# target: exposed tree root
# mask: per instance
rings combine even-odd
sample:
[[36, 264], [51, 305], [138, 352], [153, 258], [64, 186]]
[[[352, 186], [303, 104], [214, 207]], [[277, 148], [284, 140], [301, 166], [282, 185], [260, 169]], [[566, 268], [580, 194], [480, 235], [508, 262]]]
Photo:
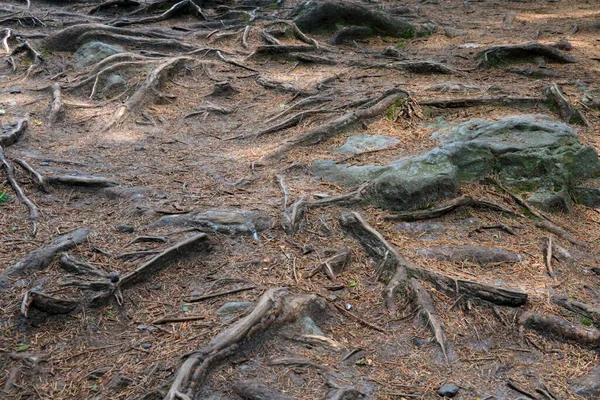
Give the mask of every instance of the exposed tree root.
[[337, 196], [332, 196], [317, 200], [309, 200], [305, 197], [302, 197], [285, 210], [282, 216], [282, 226], [285, 232], [291, 235], [297, 231], [302, 218], [307, 210], [314, 208], [336, 205], [341, 206], [355, 205], [364, 202], [371, 185], [367, 182], [355, 190], [348, 193]]
[[581, 326], [577, 326], [564, 319], [552, 314], [545, 314], [534, 312], [524, 312], [519, 319], [519, 325], [521, 330], [526, 329], [530, 329], [536, 331], [541, 334], [549, 334], [557, 337], [562, 340], [574, 342], [587, 347], [597, 348], [600, 344], [600, 330]]
[[458, 98], [438, 99], [427, 99], [418, 102], [422, 106], [427, 106], [439, 108], [452, 108], [475, 107], [485, 105], [524, 106], [535, 106], [536, 104], [545, 103], [548, 99], [545, 97], [531, 97], [509, 96], [481, 96], [477, 97]]
[[[373, 228], [357, 213], [345, 213], [340, 216], [340, 224], [343, 229], [357, 239], [363, 246], [370, 256], [380, 263], [376, 273], [380, 281], [388, 283], [385, 291], [384, 298], [389, 298], [395, 294], [397, 290], [406, 287], [408, 278], [414, 278], [431, 283], [439, 290], [451, 296], [458, 296], [462, 295], [474, 297], [496, 304], [516, 307], [525, 304], [528, 296], [526, 292], [520, 290], [491, 285], [460, 279], [456, 279], [440, 273], [419, 267], [401, 256], [394, 247], [385, 240], [382, 235]], [[391, 287], [390, 283], [395, 283]]]
[[378, 98], [376, 103], [366, 108], [361, 108], [334, 119], [309, 131], [291, 138], [281, 143], [276, 149], [264, 156], [265, 161], [281, 157], [296, 147], [313, 145], [334, 137], [345, 129], [360, 121], [376, 117], [385, 111], [399, 100], [409, 97], [408, 93], [402, 89], [398, 88], [393, 88], [385, 92]]
[[281, 324], [295, 320], [309, 307], [315, 307], [321, 310], [325, 310], [325, 303], [322, 299], [315, 295], [298, 296], [294, 297], [289, 294], [286, 289], [271, 289], [264, 293], [258, 301], [252, 312], [218, 335], [203, 348], [190, 354], [179, 370], [173, 382], [165, 400], [191, 400], [200, 389], [211, 368], [218, 362], [232, 355], [246, 342], [249, 337], [268, 330], [274, 323]]
[[0, 134], [0, 147], [6, 148], [19, 141], [23, 135], [28, 126], [28, 119], [23, 119], [18, 121], [16, 125], [13, 129], [6, 133]]
[[159, 15], [130, 20], [126, 19], [117, 20], [110, 23], [113, 26], [125, 26], [129, 25], [153, 23], [163, 21], [179, 15], [183, 13], [187, 13], [195, 17], [199, 17], [203, 20], [207, 19], [204, 15], [200, 7], [192, 0], [181, 0], [163, 13]]
[[372, 63], [374, 62], [352, 61], [348, 65], [370, 69], [371, 68], [392, 69], [414, 73], [423, 74], [453, 74], [456, 72], [443, 64], [431, 61], [405, 60], [407, 61], [386, 62]]
[[28, 290], [25, 294], [22, 300], [20, 310], [22, 315], [27, 318], [31, 307], [49, 314], [68, 314], [77, 308], [80, 303], [79, 301], [73, 300], [63, 299], [47, 295], [43, 293], [33, 290]]
[[316, 46], [302, 45], [277, 45], [272, 44], [268, 45], [262, 45], [258, 46], [252, 54], [247, 58], [251, 58], [255, 55], [275, 55], [284, 56], [290, 53], [299, 53], [312, 52], [318, 49]]
[[446, 336], [434, 306], [430, 295], [423, 287], [420, 282], [413, 278], [411, 278], [409, 282], [409, 286], [412, 297], [419, 314], [424, 320], [426, 324], [430, 329], [442, 351], [442, 352], [447, 363], [449, 362], [447, 351], [448, 346]]
[[514, 216], [522, 217], [524, 216], [506, 207], [484, 199], [477, 199], [470, 196], [463, 196], [441, 203], [437, 206], [429, 209], [405, 212], [388, 215], [384, 217], [387, 220], [398, 221], [414, 221], [438, 218], [451, 212], [460, 207], [464, 207], [483, 208], [508, 214]]
[[110, 275], [102, 269], [85, 262], [76, 259], [72, 256], [66, 253], [63, 253], [59, 260], [59, 264], [62, 269], [66, 272], [76, 275], [92, 276], [105, 278]]
[[415, 252], [426, 258], [442, 261], [456, 262], [461, 263], [468, 262], [483, 266], [486, 265], [496, 265], [506, 263], [518, 263], [523, 261], [523, 256], [512, 251], [498, 247], [469, 245], [449, 245], [447, 246], [438, 246], [417, 248]]
[[245, 381], [235, 381], [232, 386], [233, 391], [243, 399], [248, 400], [294, 400], [294, 398], [281, 393], [267, 386], [255, 381], [243, 380]]
[[311, 96], [300, 100], [293, 104], [288, 107], [283, 111], [266, 120], [265, 123], [270, 123], [290, 113], [291, 112], [303, 107], [330, 102], [334, 99], [331, 97], [320, 95], [314, 95], [316, 96]]
[[258, 84], [268, 89], [296, 94], [307, 95], [314, 95], [316, 92], [308, 91], [302, 89], [293, 83], [275, 80], [267, 77], [263, 75], [259, 75], [256, 80]]
[[53, 99], [50, 106], [50, 111], [48, 119], [50, 124], [55, 124], [64, 112], [62, 96], [60, 83], [54, 83], [51, 88], [52, 94]]
[[505, 45], [493, 46], [480, 52], [475, 55], [475, 59], [479, 60], [482, 67], [490, 67], [499, 64], [530, 57], [541, 56], [556, 62], [565, 63], [576, 63], [577, 61], [574, 57], [559, 50], [552, 46], [540, 44], [536, 42], [532, 42], [521, 45]]
[[594, 307], [584, 303], [570, 299], [565, 296], [554, 295], [550, 298], [552, 302], [564, 308], [577, 314], [579, 314], [591, 319], [591, 320], [596, 326], [600, 326], [600, 308]]
[[351, 261], [351, 253], [349, 249], [345, 247], [343, 247], [335, 251], [335, 253], [315, 266], [312, 271], [308, 275], [308, 277], [312, 277], [321, 272], [325, 273], [325, 274], [330, 280], [335, 281], [336, 276], [344, 271]]
[[86, 241], [91, 231], [86, 228], [81, 228], [72, 232], [57, 237], [50, 242], [31, 252], [20, 260], [0, 273], [0, 289], [5, 288], [9, 285], [9, 279], [47, 268], [52, 262], [57, 254], [70, 250]]
[[330, 58], [319, 56], [313, 54], [303, 53], [288, 53], [288, 57], [302, 62], [316, 64], [332, 65], [336, 65], [339, 63], [337, 60]]
[[138, 110], [144, 107], [149, 101], [168, 74], [185, 61], [191, 60], [191, 58], [185, 57], [176, 57], [164, 61], [148, 74], [145, 81], [131, 97], [118, 109], [104, 126], [103, 131], [106, 131], [115, 125], [121, 123], [128, 117], [130, 113]]
[[107, 0], [89, 10], [88, 13], [90, 15], [102, 10], [108, 8], [115, 6], [126, 7], [138, 6], [141, 4], [137, 1], [131, 0]]
[[585, 124], [588, 128], [593, 128], [592, 124], [587, 119], [580, 110], [576, 109], [569, 101], [568, 97], [564, 93], [560, 87], [555, 83], [551, 83], [543, 89], [543, 93], [547, 96], [548, 100], [553, 102], [558, 109], [561, 117], [565, 122], [570, 123]]
[[309, 110], [300, 112], [292, 116], [277, 124], [260, 131], [253, 133], [249, 133], [229, 138], [229, 140], [236, 139], [246, 139], [250, 138], [254, 139], [259, 137], [295, 126], [304, 120], [309, 116], [314, 114], [325, 113], [331, 113], [332, 111], [328, 110], [318, 109], [316, 110]]

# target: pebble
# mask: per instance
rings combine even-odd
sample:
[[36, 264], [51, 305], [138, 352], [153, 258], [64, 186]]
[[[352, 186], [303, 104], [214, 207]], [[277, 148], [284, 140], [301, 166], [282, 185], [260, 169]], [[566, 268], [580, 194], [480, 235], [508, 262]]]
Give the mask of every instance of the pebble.
[[147, 343], [142, 343], [144, 344], [141, 344], [142, 349], [143, 349], [147, 350], [151, 348], [151, 344]]
[[454, 384], [448, 383], [439, 388], [438, 393], [439, 395], [443, 397], [450, 398], [454, 397], [458, 392], [459, 391], [459, 387], [458, 386]]
[[12, 87], [9, 89], [9, 93], [12, 94], [21, 93], [21, 89], [18, 87]]
[[50, 163], [48, 162], [40, 162], [39, 165], [42, 166], [50, 166]]
[[108, 276], [109, 280], [113, 283], [115, 283], [119, 281], [120, 279], [120, 277], [118, 273], [110, 273]]
[[135, 151], [141, 151], [145, 150], [145, 147], [141, 146], [135, 146]]
[[166, 199], [167, 197], [167, 195], [165, 194], [157, 194], [155, 197], [158, 199]]
[[128, 233], [133, 233], [135, 229], [134, 228], [133, 226], [129, 225], [121, 225], [117, 228], [119, 232]]

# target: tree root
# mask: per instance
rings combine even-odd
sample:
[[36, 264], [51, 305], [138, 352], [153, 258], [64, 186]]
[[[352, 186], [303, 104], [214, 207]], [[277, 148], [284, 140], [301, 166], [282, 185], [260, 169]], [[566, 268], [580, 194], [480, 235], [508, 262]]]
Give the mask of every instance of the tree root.
[[336, 276], [344, 271], [351, 261], [351, 253], [349, 249], [345, 247], [336, 250], [334, 254], [326, 259], [322, 261], [316, 266], [313, 269], [308, 275], [309, 278], [312, 277], [321, 272], [324, 272], [325, 274], [330, 280], [335, 281]]
[[568, 321], [555, 315], [549, 314], [545, 314], [534, 312], [524, 312], [519, 319], [519, 324], [521, 332], [525, 329], [530, 329], [542, 334], [549, 334], [557, 337], [562, 340], [574, 342], [587, 347], [597, 348], [600, 344], [600, 330], [593, 328], [582, 327], [574, 325]]
[[240, 348], [249, 337], [268, 330], [274, 323], [281, 324], [297, 319], [308, 307], [316, 307], [323, 311], [326, 306], [324, 301], [316, 295], [290, 296], [286, 289], [279, 288], [269, 290], [263, 294], [250, 314], [236, 322], [234, 325], [222, 332], [209, 342], [207, 346], [190, 354], [179, 370], [164, 400], [191, 400], [200, 389], [204, 380], [209, 373], [214, 364], [228, 357]]
[[373, 68], [388, 69], [392, 69], [420, 74], [453, 74], [456, 72], [443, 64], [432, 61], [406, 60], [407, 61], [385, 62], [376, 63], [359, 61], [351, 61], [348, 65], [369, 69]]
[[564, 93], [560, 87], [555, 83], [551, 83], [543, 89], [543, 93], [547, 96], [548, 101], [552, 101], [554, 105], [558, 108], [560, 116], [565, 122], [583, 124], [589, 128], [593, 128], [592, 124], [587, 119], [580, 110], [576, 109], [569, 101], [568, 97]]
[[94, 276], [97, 277], [107, 278], [109, 274], [103, 270], [90, 264], [76, 259], [72, 256], [66, 253], [63, 253], [59, 260], [59, 265], [65, 272], [76, 275]]
[[574, 57], [559, 50], [554, 47], [548, 45], [544, 45], [536, 42], [532, 42], [521, 45], [505, 45], [493, 46], [480, 52], [475, 55], [475, 59], [480, 61], [479, 67], [491, 67], [501, 63], [505, 63], [512, 59], [518, 59], [539, 56], [561, 63], [576, 63], [577, 61]]
[[111, 179], [102, 177], [86, 176], [62, 175], [44, 175], [35, 170], [33, 167], [23, 160], [19, 159], [13, 160], [26, 171], [27, 171], [34, 180], [38, 188], [45, 193], [50, 193], [50, 186], [54, 185], [77, 186], [91, 188], [106, 188], [120, 186], [119, 182]]
[[270, 160], [281, 157], [296, 147], [313, 145], [334, 137], [345, 129], [360, 121], [372, 118], [377, 116], [384, 112], [398, 101], [409, 97], [408, 93], [402, 89], [398, 88], [393, 88], [383, 93], [377, 100], [375, 104], [365, 108], [361, 108], [334, 119], [309, 131], [291, 138], [281, 143], [276, 149], [264, 156], [264, 160]]
[[479, 97], [456, 98], [440, 99], [430, 99], [419, 101], [419, 105], [440, 108], [452, 108], [475, 107], [485, 105], [502, 105], [511, 107], [512, 106], [534, 106], [537, 104], [548, 102], [546, 97], [531, 97], [509, 96], [481, 96]]
[[0, 134], [0, 147], [6, 148], [14, 144], [20, 140], [28, 126], [28, 119], [23, 119], [18, 121], [16, 125], [13, 129], [6, 133]]
[[572, 300], [565, 296], [554, 295], [550, 298], [552, 302], [564, 308], [577, 314], [579, 314], [591, 319], [592, 323], [597, 326], [600, 326], [600, 308], [596, 308], [584, 303], [578, 301]]
[[304, 120], [309, 116], [314, 114], [325, 113], [330, 113], [333, 111], [320, 109], [314, 110], [308, 110], [300, 112], [292, 116], [277, 124], [260, 131], [254, 133], [250, 133], [244, 134], [230, 138], [227, 140], [240, 139], [248, 139], [250, 138], [255, 139], [259, 137], [295, 126]]
[[182, 14], [183, 13], [188, 13], [195, 17], [201, 17], [201, 19], [206, 20], [207, 19], [198, 5], [191, 0], [182, 0], [177, 3], [160, 15], [154, 16], [131, 20], [124, 19], [113, 21], [109, 25], [118, 27], [137, 24], [148, 24], [163, 21]]
[[104, 126], [103, 131], [107, 131], [113, 126], [122, 122], [128, 117], [130, 113], [138, 110], [144, 107], [149, 101], [167, 75], [182, 63], [192, 59], [188, 57], [176, 57], [164, 61], [148, 74], [145, 81], [137, 91], [118, 109]]
[[309, 201], [306, 197], [302, 197], [285, 210], [282, 216], [282, 227], [286, 233], [291, 234], [295, 233], [298, 230], [300, 222], [307, 210], [314, 208], [335, 205], [343, 206], [360, 204], [366, 200], [366, 197], [371, 185], [370, 183], [365, 183], [355, 190], [348, 193], [337, 196], [333, 196], [318, 200]]
[[48, 119], [51, 125], [57, 122], [57, 120], [61, 117], [64, 112], [62, 96], [60, 83], [54, 83], [51, 88], [53, 100], [50, 106], [50, 111]]
[[311, 96], [300, 100], [288, 107], [283, 111], [271, 117], [264, 122], [266, 123], [270, 123], [284, 116], [291, 112], [303, 107], [330, 102], [334, 99], [331, 97], [320, 95], [314, 95], [316, 96]]
[[20, 310], [22, 315], [27, 318], [31, 307], [49, 314], [68, 314], [77, 308], [80, 303], [79, 301], [73, 300], [63, 299], [47, 295], [43, 293], [33, 290], [27, 291], [23, 297]]
[[274, 80], [263, 75], [257, 76], [256, 82], [260, 85], [268, 89], [277, 91], [290, 93], [302, 95], [314, 95], [315, 92], [302, 89], [293, 83]]
[[6, 288], [9, 284], [9, 279], [15, 277], [27, 274], [47, 268], [52, 262], [57, 254], [70, 250], [86, 241], [92, 230], [85, 228], [81, 228], [69, 233], [59, 236], [40, 248], [34, 250], [17, 262], [0, 273], [0, 289]]
[[385, 220], [396, 221], [414, 221], [438, 218], [451, 212], [460, 207], [464, 207], [483, 208], [508, 214], [508, 215], [520, 217], [524, 217], [524, 216], [506, 207], [484, 199], [477, 199], [470, 196], [463, 196], [444, 202], [433, 208], [429, 209], [406, 212], [383, 216]]
[[423, 287], [420, 282], [413, 278], [411, 278], [409, 282], [409, 288], [416, 307], [418, 311], [418, 313], [430, 329], [442, 351], [447, 364], [449, 361], [447, 351], [448, 346], [446, 336], [440, 322], [431, 297], [427, 291]]
[[398, 289], [405, 288], [409, 279], [413, 278], [431, 283], [440, 291], [452, 296], [464, 295], [478, 298], [494, 304], [517, 307], [526, 303], [528, 297], [527, 293], [520, 290], [498, 286], [494, 286], [467, 280], [453, 278], [449, 276], [430, 270], [419, 267], [401, 256], [394, 247], [385, 240], [382, 235], [372, 227], [357, 213], [345, 213], [340, 216], [340, 226], [348, 233], [357, 239], [371, 257], [380, 264], [376, 271], [377, 278], [388, 285], [385, 290], [384, 298], [389, 299], [394, 296]]

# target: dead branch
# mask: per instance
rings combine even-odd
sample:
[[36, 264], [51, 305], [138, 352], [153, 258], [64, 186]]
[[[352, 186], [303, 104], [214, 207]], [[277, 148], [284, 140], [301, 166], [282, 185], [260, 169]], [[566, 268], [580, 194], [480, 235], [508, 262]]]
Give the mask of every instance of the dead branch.
[[54, 83], [51, 88], [52, 94], [53, 99], [50, 106], [50, 113], [48, 119], [50, 124], [54, 124], [62, 115], [64, 111], [62, 98], [61, 87], [59, 83]]
[[553, 246], [552, 241], [552, 237], [548, 235], [547, 242], [545, 249], [544, 260], [548, 274], [551, 278], [555, 278], [554, 271], [552, 265], [552, 250]]
[[151, 322], [151, 325], [158, 325], [167, 323], [180, 322], [186, 322], [199, 320], [206, 319], [206, 316], [202, 316], [196, 315], [198, 316], [184, 316], [180, 317], [174, 316], [168, 316], [160, 318]]
[[148, 74], [144, 83], [137, 90], [113, 115], [104, 127], [102, 131], [106, 131], [115, 125], [121, 123], [128, 117], [130, 113], [138, 110], [145, 106], [149, 101], [168, 74], [185, 61], [192, 60], [188, 57], [175, 57], [165, 61], [160, 64]]
[[22, 167], [33, 179], [36, 185], [39, 189], [45, 193], [49, 193], [50, 191], [48, 184], [44, 176], [34, 169], [28, 163], [23, 160], [19, 159], [12, 160], [18, 165]]
[[286, 210], [289, 199], [289, 194], [286, 183], [285, 182], [285, 176], [280, 174], [276, 174], [276, 179], [279, 185], [283, 195], [282, 209], [285, 211]]
[[334, 254], [326, 259], [322, 261], [318, 264], [313, 269], [308, 275], [309, 278], [312, 277], [321, 272], [324, 272], [330, 280], [335, 281], [335, 276], [343, 272], [350, 263], [351, 261], [351, 254], [350, 250], [346, 246], [336, 250]]
[[0, 289], [9, 285], [9, 279], [47, 268], [52, 262], [57, 254], [70, 250], [86, 241], [92, 230], [85, 228], [81, 228], [72, 232], [57, 237], [48, 243], [26, 255], [20, 260], [0, 273]]
[[376, 117], [393, 105], [399, 100], [409, 97], [408, 93], [402, 89], [398, 88], [393, 88], [383, 93], [377, 100], [375, 104], [367, 108], [361, 108], [334, 119], [311, 130], [302, 134], [297, 135], [281, 143], [276, 149], [264, 156], [264, 160], [274, 159], [282, 156], [297, 147], [314, 145], [335, 136], [345, 129], [360, 121]]
[[251, 25], [247, 25], [244, 30], [242, 37], [242, 46], [246, 49], [248, 49], [249, 45], [248, 44], [248, 37], [251, 29]]
[[244, 64], [238, 61], [227, 58], [224, 57], [221, 51], [216, 51], [216, 54], [218, 58], [224, 62], [244, 69], [249, 71], [256, 72], [260, 72]]
[[384, 216], [384, 220], [399, 221], [411, 221], [424, 220], [438, 218], [451, 212], [460, 207], [464, 207], [483, 208], [508, 214], [513, 216], [524, 217], [524, 216], [508, 208], [485, 199], [479, 199], [468, 196], [462, 196], [457, 198], [444, 202], [433, 208], [429, 209], [405, 212]]
[[252, 285], [219, 292], [213, 293], [192, 298], [186, 301], [190, 303], [198, 302], [214, 298], [244, 291], [252, 290], [257, 288], [257, 286]]

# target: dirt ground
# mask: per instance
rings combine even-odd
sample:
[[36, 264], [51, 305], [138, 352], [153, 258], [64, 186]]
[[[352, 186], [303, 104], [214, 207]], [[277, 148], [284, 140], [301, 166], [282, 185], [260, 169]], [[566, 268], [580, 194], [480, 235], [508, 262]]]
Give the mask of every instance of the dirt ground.
[[[172, 383], [185, 355], [202, 347], [244, 314], [225, 320], [215, 312], [228, 301], [256, 301], [267, 288], [288, 287], [291, 293], [336, 296], [336, 304], [385, 331], [376, 331], [332, 306], [316, 321], [325, 336], [341, 344], [341, 352], [288, 339], [284, 327], [255, 335], [230, 357], [214, 366], [195, 398], [237, 399], [230, 382], [239, 379], [257, 380], [296, 399], [325, 399], [329, 382], [357, 387], [369, 399], [437, 399], [439, 387], [448, 382], [459, 386], [458, 399], [513, 399], [529, 397], [508, 387], [509, 381], [544, 400], [535, 390], [544, 387], [558, 399], [577, 399], [568, 389], [571, 382], [600, 363], [596, 350], [530, 331], [519, 332], [516, 313], [526, 310], [554, 313], [581, 327], [587, 320], [550, 302], [551, 294], [562, 294], [594, 306], [600, 296], [600, 278], [589, 265], [568, 266], [555, 262], [558, 278], [548, 277], [541, 247], [549, 235], [528, 219], [506, 217], [488, 210], [462, 209], [434, 221], [448, 223], [476, 222], [433, 235], [403, 230], [383, 217], [390, 212], [367, 206], [349, 207], [358, 212], [407, 258], [419, 266], [457, 277], [524, 290], [529, 294], [529, 303], [517, 309], [452, 298], [424, 283], [433, 299], [450, 345], [448, 363], [429, 331], [400, 296], [397, 315], [387, 313], [381, 295], [384, 285], [372, 278], [376, 266], [357, 241], [341, 230], [337, 217], [348, 208], [326, 207], [308, 210], [298, 232], [290, 237], [280, 228], [282, 193], [275, 176], [284, 175], [292, 203], [302, 196], [345, 194], [349, 190], [311, 176], [308, 167], [313, 160], [339, 158], [335, 150], [352, 133], [380, 134], [400, 139], [400, 147], [359, 156], [349, 161], [355, 165], [388, 163], [402, 156], [418, 154], [437, 146], [430, 137], [440, 120], [461, 122], [480, 117], [492, 119], [517, 113], [544, 113], [560, 119], [551, 109], [484, 106], [423, 113], [423, 118], [390, 120], [382, 114], [317, 145], [293, 149], [283, 160], [263, 162], [261, 158], [285, 140], [345, 112], [341, 110], [308, 116], [295, 126], [254, 139], [228, 140], [272, 125], [265, 121], [287, 108], [299, 95], [265, 88], [256, 82], [257, 73], [225, 62], [205, 51], [177, 55], [191, 57], [157, 88], [162, 96], [107, 130], [102, 128], [117, 109], [144, 81], [156, 62], [123, 71], [127, 91], [122, 98], [90, 97], [93, 81], [74, 90], [65, 89], [90, 70], [76, 70], [72, 52], [45, 51], [41, 38], [73, 23], [110, 21], [125, 11], [113, 8], [88, 16], [94, 2], [32, 3], [28, 11], [24, 2], [0, 1], [0, 29], [10, 28], [44, 55], [39, 66], [20, 56], [1, 55], [0, 77], [0, 126], [28, 117], [29, 125], [22, 140], [5, 150], [7, 159], [22, 158], [47, 175], [78, 172], [117, 180], [124, 187], [148, 188], [139, 199], [110, 198], [92, 189], [58, 186], [43, 194], [23, 170], [16, 166], [17, 181], [41, 212], [34, 238], [27, 210], [1, 175], [0, 191], [8, 194], [0, 205], [0, 271], [58, 235], [83, 227], [93, 230], [87, 242], [69, 252], [109, 272], [124, 274], [140, 265], [145, 258], [124, 259], [117, 256], [131, 251], [165, 249], [167, 243], [129, 243], [139, 235], [170, 237], [171, 245], [193, 234], [174, 227], [152, 225], [160, 216], [220, 208], [254, 210], [271, 217], [272, 228], [252, 235], [208, 232], [213, 250], [195, 259], [173, 263], [149, 279], [124, 290], [122, 306], [113, 299], [99, 307], [82, 306], [70, 314], [48, 315], [32, 309], [29, 319], [19, 312], [23, 295], [34, 286], [54, 296], [72, 298], [80, 291], [60, 285], [66, 274], [54, 263], [44, 270], [29, 272], [28, 282], [0, 291], [0, 387], [3, 398], [88, 399], [162, 398]], [[433, 35], [412, 39], [379, 37], [339, 46], [320, 54], [340, 61], [335, 65], [304, 63], [269, 57], [246, 57], [262, 42], [261, 31], [270, 17], [285, 18], [297, 3], [287, 2], [280, 8], [262, 8], [251, 25], [247, 50], [241, 46], [242, 30], [188, 28], [183, 41], [198, 47], [223, 49], [223, 54], [270, 78], [293, 83], [309, 91], [326, 78], [334, 97], [327, 109], [381, 94], [392, 86], [406, 89], [415, 101], [463, 95], [427, 92], [426, 87], [448, 81], [500, 89], [506, 94], [537, 97], [548, 82], [557, 82], [578, 108], [580, 81], [592, 87], [600, 85], [600, 37], [598, 31], [572, 30], [600, 20], [597, 1], [406, 1], [401, 4], [439, 27]], [[535, 78], [477, 67], [473, 54], [492, 45], [537, 41], [548, 44], [567, 38], [577, 64], [550, 64], [560, 78]], [[522, 263], [490, 267], [426, 260], [413, 251], [416, 247], [443, 244], [470, 244], [500, 246], [526, 256]], [[390, 45], [409, 59], [437, 61], [455, 70], [454, 75], [418, 74], [389, 69], [353, 67], [349, 61], [370, 61]], [[600, 238], [598, 210], [577, 205], [569, 214], [555, 213], [552, 218], [594, 249]], [[350, 247], [352, 262], [334, 283], [323, 274], [307, 277], [327, 248]], [[582, 143], [599, 149], [600, 113], [582, 108], [592, 127], [574, 126]], [[473, 183], [461, 186], [461, 192], [519, 208], [492, 187]], [[58, 81], [63, 87], [64, 115], [52, 125], [48, 118], [52, 97], [48, 87]], [[157, 22], [126, 27], [133, 29], [192, 27], [200, 21], [186, 15]], [[256, 288], [192, 303], [191, 297], [250, 285]], [[215, 112], [184, 117], [207, 101], [232, 111], [226, 115]], [[210, 97], [216, 82], [228, 81], [238, 92], [230, 97]], [[272, 362], [279, 357], [301, 357], [315, 364], [288, 366]], [[502, 231], [474, 229], [502, 222], [516, 227], [514, 236]], [[197, 320], [152, 325], [159, 317], [198, 316]], [[451, 38], [444, 34], [445, 26], [462, 30], [466, 35]], [[385, 0], [376, 3], [382, 10], [399, 4]], [[119, 232], [120, 225], [133, 225], [135, 233]], [[14, 22], [13, 15], [37, 18]], [[308, 35], [325, 44], [328, 36]], [[123, 45], [127, 50], [141, 54], [134, 46]], [[166, 47], [155, 51], [175, 55]], [[40, 357], [33, 366], [28, 357]]]

